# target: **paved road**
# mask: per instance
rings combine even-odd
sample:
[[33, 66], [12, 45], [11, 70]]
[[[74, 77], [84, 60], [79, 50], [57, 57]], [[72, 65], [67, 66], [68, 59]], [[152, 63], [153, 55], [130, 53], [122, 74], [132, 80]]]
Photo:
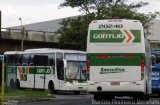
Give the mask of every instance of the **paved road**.
[[93, 95], [83, 94], [79, 95], [67, 94], [58, 94], [54, 96], [56, 97], [56, 98], [52, 100], [48, 101], [34, 102], [18, 103], [18, 105], [97, 105], [102, 104], [100, 105], [104, 104], [102, 105], [106, 104], [111, 105], [111, 104], [113, 105], [117, 104], [121, 105], [119, 104], [123, 105], [121, 104], [125, 105], [123, 104], [130, 105], [139, 105], [137, 104], [143, 105], [147, 105], [145, 104], [152, 105], [150, 104], [155, 105], [159, 105], [160, 103], [160, 99], [158, 98], [151, 98], [151, 99], [147, 101], [141, 100], [122, 100], [118, 99], [120, 100], [103, 101], [99, 102], [101, 101], [97, 101], [93, 100]]
[[91, 95], [84, 93], [79, 95], [75, 95], [71, 93], [60, 93], [55, 95], [56, 98], [51, 99], [53, 100], [47, 101], [33, 102], [18, 103], [18, 105], [89, 105], [93, 102], [91, 102], [93, 98], [93, 95]]

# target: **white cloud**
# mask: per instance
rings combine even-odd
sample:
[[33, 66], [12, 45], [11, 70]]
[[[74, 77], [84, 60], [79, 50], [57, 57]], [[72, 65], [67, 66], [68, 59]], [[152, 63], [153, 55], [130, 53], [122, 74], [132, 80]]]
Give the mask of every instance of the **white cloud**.
[[160, 0], [142, 0], [149, 3], [148, 5], [143, 8], [140, 9], [140, 12], [143, 12], [147, 13], [151, 12], [160, 11]]
[[[0, 9], [2, 12], [2, 27], [8, 27], [13, 26], [20, 25], [19, 17], [21, 17], [23, 22], [23, 24], [28, 24], [38, 22], [51, 20], [61, 18], [78, 15], [81, 14], [78, 10], [79, 9], [66, 8], [58, 9], [58, 6], [65, 0], [0, 0]], [[160, 0], [129, 0], [127, 1], [136, 2], [142, 1], [147, 2], [149, 2], [149, 5], [139, 10], [141, 12], [145, 12], [145, 13], [157, 11], [160, 11]]]
[[8, 4], [20, 6], [21, 5], [32, 5], [36, 6], [37, 5], [41, 5], [50, 3], [51, 4], [57, 3], [61, 3], [65, 0], [1, 0], [0, 3], [3, 4], [7, 5]]
[[[2, 27], [8, 27], [13, 26], [20, 25], [19, 17], [23, 18], [22, 19], [23, 24], [28, 24], [43, 21], [51, 20], [61, 18], [72, 16], [73, 16], [77, 15], [82, 14], [78, 12], [78, 9], [65, 8], [59, 9], [58, 8], [61, 2], [57, 3], [58, 2], [47, 2], [52, 0], [45, 0], [47, 1], [43, 0], [44, 1], [36, 4], [41, 4], [39, 5], [28, 5], [30, 4], [28, 3], [32, 1], [30, 0], [27, 1], [28, 4], [24, 4], [27, 2], [25, 2], [20, 5], [16, 5], [22, 2], [12, 4], [12, 2], [9, 4], [6, 3], [8, 2], [2, 2], [3, 6], [1, 6], [1, 0], [0, 3], [0, 8], [2, 12]], [[21, 1], [19, 0], [10, 0], [13, 1]], [[39, 0], [39, 2], [42, 1], [42, 0]], [[63, 0], [59, 0], [61, 1]], [[35, 3], [37, 2], [33, 2]]]

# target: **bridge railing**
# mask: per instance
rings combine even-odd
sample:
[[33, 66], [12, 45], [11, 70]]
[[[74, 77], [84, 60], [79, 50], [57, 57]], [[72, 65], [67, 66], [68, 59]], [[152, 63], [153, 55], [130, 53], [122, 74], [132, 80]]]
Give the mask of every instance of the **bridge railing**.
[[[58, 42], [60, 37], [60, 34], [56, 34], [55, 32], [43, 31], [29, 30], [25, 30], [23, 31], [24, 35], [23, 33], [24, 37], [24, 40], [34, 41], [38, 41], [53, 42]], [[0, 29], [2, 30], [1, 38], [4, 39], [14, 39], [21, 40], [22, 33], [22, 29], [19, 29], [5, 28]]]
[[[24, 30], [24, 33], [27, 34], [31, 34], [44, 35], [55, 35], [55, 32], [45, 31], [29, 30]], [[2, 28], [2, 32], [6, 32], [11, 33], [9, 32], [14, 32], [17, 33], [15, 32], [20, 33], [22, 32], [22, 29], [18, 29], [8, 28]]]

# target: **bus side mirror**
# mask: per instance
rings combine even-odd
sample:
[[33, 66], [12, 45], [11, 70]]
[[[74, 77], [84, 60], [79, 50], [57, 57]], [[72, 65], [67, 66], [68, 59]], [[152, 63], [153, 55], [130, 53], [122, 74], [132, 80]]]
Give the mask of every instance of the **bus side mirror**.
[[63, 59], [64, 69], [68, 68], [67, 67], [67, 60]]

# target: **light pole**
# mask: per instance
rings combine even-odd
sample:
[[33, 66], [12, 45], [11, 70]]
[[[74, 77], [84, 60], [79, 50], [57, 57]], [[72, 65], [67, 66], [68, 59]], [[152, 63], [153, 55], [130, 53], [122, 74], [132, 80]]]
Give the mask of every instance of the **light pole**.
[[21, 51], [23, 51], [23, 40], [24, 32], [24, 28], [22, 24], [22, 18], [19, 18], [19, 19], [21, 22]]

